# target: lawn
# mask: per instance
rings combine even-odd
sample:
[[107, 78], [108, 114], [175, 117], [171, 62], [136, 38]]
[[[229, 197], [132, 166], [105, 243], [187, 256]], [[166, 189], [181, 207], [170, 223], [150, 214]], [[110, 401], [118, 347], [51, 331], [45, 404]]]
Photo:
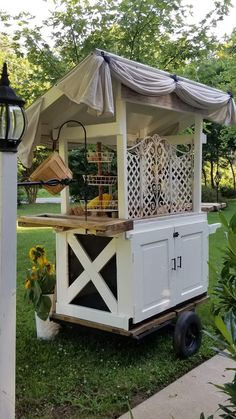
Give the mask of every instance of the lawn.
[[[51, 198], [52, 196], [52, 194], [45, 189], [44, 188], [40, 188], [38, 191], [37, 196], [39, 198]], [[57, 195], [53, 195], [53, 197], [60, 197], [60, 194], [55, 194]]]
[[[37, 341], [35, 333], [34, 314], [31, 306], [23, 301], [25, 272], [29, 263], [27, 255], [30, 247], [36, 244], [43, 244], [48, 251], [48, 256], [52, 261], [55, 257], [55, 235], [51, 229], [18, 228], [18, 276], [17, 311], [17, 384], [16, 388], [17, 404], [17, 418], [28, 419], [37, 417], [44, 419], [57, 418], [104, 419], [115, 418], [127, 410], [127, 399], [132, 406], [145, 399], [212, 355], [208, 338], [204, 337], [200, 352], [189, 360], [180, 360], [175, 357], [172, 348], [172, 331], [168, 329], [154, 334], [138, 344], [134, 341], [122, 337], [75, 328], [63, 328], [57, 338], [51, 342]], [[223, 232], [221, 228], [215, 235], [210, 237], [210, 261], [215, 264], [221, 259], [221, 250], [225, 245]], [[34, 213], [59, 212], [59, 204], [41, 205], [19, 207], [19, 214]], [[199, 309], [205, 327], [211, 327], [210, 302]], [[229, 218], [236, 210], [236, 202], [231, 202], [229, 208], [225, 210], [225, 215]], [[218, 222], [218, 214], [212, 212], [209, 216], [209, 223]], [[215, 278], [211, 273], [210, 278], [210, 290], [214, 284]]]

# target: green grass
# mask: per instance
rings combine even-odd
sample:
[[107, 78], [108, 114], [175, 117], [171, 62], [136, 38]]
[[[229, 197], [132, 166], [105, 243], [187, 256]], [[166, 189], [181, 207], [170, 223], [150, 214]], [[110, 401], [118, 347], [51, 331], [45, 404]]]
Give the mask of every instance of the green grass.
[[47, 189], [41, 188], [38, 190], [37, 197], [40, 198], [47, 198], [56, 197], [60, 197], [60, 194], [53, 195], [46, 190]]
[[[52, 260], [55, 256], [55, 235], [51, 229], [18, 228], [18, 282], [17, 305], [17, 417], [23, 419], [37, 418], [48, 419], [56, 418], [103, 419], [115, 418], [127, 410], [127, 399], [134, 406], [211, 356], [210, 343], [207, 337], [204, 337], [200, 352], [189, 360], [180, 360], [175, 357], [172, 348], [172, 333], [170, 329], [163, 330], [147, 338], [140, 344], [126, 338], [74, 328], [63, 328], [57, 338], [51, 342], [43, 342], [36, 339], [33, 308], [23, 302], [25, 272], [29, 265], [28, 256], [28, 251], [31, 246], [37, 244], [43, 244], [48, 251], [48, 258]], [[210, 262], [217, 263], [221, 258], [221, 251], [225, 245], [223, 232], [221, 228], [215, 235], [210, 237]], [[18, 210], [21, 215], [28, 213], [59, 212], [59, 205], [46, 205], [42, 204], [34, 206], [23, 206]], [[209, 303], [200, 308], [201, 316], [204, 324], [210, 326], [211, 322], [210, 307]], [[225, 210], [225, 215], [229, 218], [236, 210], [236, 202], [231, 202], [229, 208]], [[218, 222], [218, 214], [212, 213], [208, 215], [210, 223]], [[210, 279], [210, 288], [212, 288], [215, 278], [211, 274]]]
[[[51, 203], [53, 204], [33, 204], [29, 205], [29, 204], [20, 205], [17, 212], [18, 214], [18, 216], [31, 215], [37, 214], [52, 213], [59, 213], [60, 211], [60, 204], [55, 204]], [[38, 230], [39, 229], [34, 229], [34, 232], [37, 232]]]
[[[60, 194], [52, 195], [54, 194], [49, 193], [46, 189], [42, 188], [40, 188], [37, 193], [37, 198], [49, 198], [60, 197]], [[19, 193], [20, 201], [23, 202], [27, 202], [27, 197], [26, 192], [25, 192], [23, 187], [21, 187], [20, 190], [20, 195]]]

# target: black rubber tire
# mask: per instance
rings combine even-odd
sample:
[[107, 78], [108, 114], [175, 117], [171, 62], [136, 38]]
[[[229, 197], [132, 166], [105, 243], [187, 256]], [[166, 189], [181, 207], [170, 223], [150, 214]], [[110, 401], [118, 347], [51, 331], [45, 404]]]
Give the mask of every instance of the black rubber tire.
[[187, 358], [191, 356], [196, 353], [199, 349], [201, 344], [202, 336], [202, 327], [201, 322], [197, 314], [191, 311], [186, 311], [181, 313], [178, 317], [175, 327], [174, 331], [173, 344], [174, 350], [177, 356], [183, 358]]

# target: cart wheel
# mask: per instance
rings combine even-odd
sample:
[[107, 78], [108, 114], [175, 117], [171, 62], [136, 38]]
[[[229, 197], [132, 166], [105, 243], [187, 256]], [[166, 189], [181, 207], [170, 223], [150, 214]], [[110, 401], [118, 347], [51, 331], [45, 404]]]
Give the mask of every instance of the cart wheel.
[[181, 313], [178, 318], [175, 327], [174, 333], [173, 344], [175, 352], [179, 357], [183, 358], [187, 358], [196, 353], [200, 347], [202, 338], [202, 329], [201, 322], [199, 318], [196, 313], [190, 311], [186, 311]]

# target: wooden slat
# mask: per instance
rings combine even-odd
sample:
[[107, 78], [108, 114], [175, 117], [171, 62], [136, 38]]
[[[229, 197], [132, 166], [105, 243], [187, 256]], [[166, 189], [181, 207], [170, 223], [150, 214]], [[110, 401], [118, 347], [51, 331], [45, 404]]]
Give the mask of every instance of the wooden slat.
[[184, 304], [178, 308], [174, 308], [170, 312], [163, 314], [158, 315], [157, 317], [150, 320], [149, 319], [145, 320], [142, 324], [135, 326], [128, 331], [117, 327], [101, 324], [94, 322], [77, 318], [70, 316], [53, 313], [51, 317], [54, 321], [55, 320], [71, 323], [106, 331], [132, 337], [136, 337], [141, 335], [147, 331], [149, 331], [153, 328], [154, 329], [160, 325], [173, 319], [177, 317], [179, 313], [195, 308], [196, 306], [205, 302], [209, 297], [205, 295], [201, 297], [188, 304]]
[[119, 234], [123, 232], [128, 231], [133, 229], [133, 220], [113, 219], [106, 217], [89, 217], [85, 220], [84, 216], [61, 215], [49, 214], [42, 214], [37, 216], [22, 216], [18, 218], [18, 225], [24, 227], [52, 227], [56, 229], [62, 230], [77, 229], [83, 229], [98, 235], [114, 235]]
[[209, 297], [206, 295], [204, 295], [204, 296], [198, 299], [197, 299], [190, 303], [184, 304], [184, 305], [180, 307], [175, 309], [175, 312], [178, 314], [182, 312], [187, 310], [191, 310], [195, 308], [196, 306], [201, 304], [207, 301]]
[[184, 102], [174, 93], [162, 96], [151, 96], [143, 95], [123, 85], [121, 87], [121, 92], [122, 98], [128, 101], [136, 103], [140, 103], [145, 105], [154, 106], [165, 109], [180, 112], [195, 114], [200, 114], [204, 116], [204, 112], [202, 109], [200, 110], [197, 109]]
[[132, 334], [131, 332], [117, 327], [113, 327], [108, 325], [101, 324], [94, 322], [81, 319], [66, 315], [64, 315], [53, 313], [50, 317], [52, 320], [71, 323], [74, 324], [106, 331], [115, 333], [126, 336], [131, 336]]
[[162, 315], [159, 317], [149, 321], [145, 321], [145, 323], [131, 330], [132, 334], [132, 336], [137, 336], [145, 332], [170, 320], [171, 320], [176, 317], [176, 313], [175, 312], [171, 312], [164, 315]]
[[65, 300], [66, 303], [70, 304], [72, 300], [76, 297], [87, 284], [90, 280], [90, 277], [88, 273], [84, 270], [73, 282], [67, 289], [64, 296], [63, 296]]

